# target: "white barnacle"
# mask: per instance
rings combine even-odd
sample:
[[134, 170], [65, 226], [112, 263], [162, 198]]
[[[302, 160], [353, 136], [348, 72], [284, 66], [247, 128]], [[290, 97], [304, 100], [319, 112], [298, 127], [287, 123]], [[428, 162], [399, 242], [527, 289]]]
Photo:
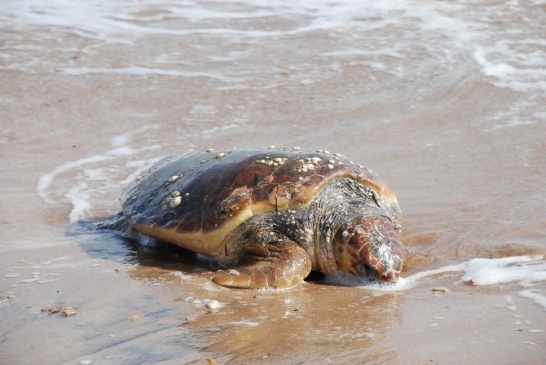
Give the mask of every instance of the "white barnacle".
[[339, 153], [333, 153], [334, 156], [338, 157], [342, 157], [343, 155]]
[[331, 164], [329, 164], [326, 166], [330, 169], [333, 169], [335, 167]]
[[175, 197], [179, 197], [181, 195], [179, 191], [174, 191], [169, 195], [174, 198]]
[[275, 158], [273, 161], [279, 165], [283, 165], [287, 160], [286, 158]]
[[191, 194], [189, 193], [187, 193], [186, 192], [185, 197], [187, 197]]
[[178, 196], [177, 197], [173, 197], [169, 202], [169, 208], [173, 209], [174, 208], [181, 204], [182, 200], [182, 197]]
[[[169, 209], [173, 209], [180, 205], [182, 201], [182, 197], [181, 197], [179, 192], [173, 192], [171, 195], [166, 198], [164, 202], [166, 207]], [[178, 195], [173, 194], [175, 193], [178, 193]]]
[[175, 176], [171, 176], [167, 181], [168, 183], [172, 183], [179, 179], [181, 177], [177, 175], [173, 175]]
[[299, 151], [300, 149], [300, 147], [293, 147], [292, 150], [295, 151]]
[[215, 157], [215, 159], [221, 159], [225, 157], [225, 153], [218, 153]]
[[214, 152], [214, 149], [210, 148], [205, 151], [209, 153], [211, 152]]
[[334, 159], [330, 159], [328, 162], [331, 164], [334, 164], [336, 161]]

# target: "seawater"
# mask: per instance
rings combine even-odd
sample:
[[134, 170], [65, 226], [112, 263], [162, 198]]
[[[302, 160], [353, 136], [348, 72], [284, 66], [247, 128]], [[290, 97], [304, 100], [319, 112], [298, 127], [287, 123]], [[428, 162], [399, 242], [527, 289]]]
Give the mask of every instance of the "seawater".
[[[309, 41], [308, 47], [315, 48], [314, 57], [322, 60], [314, 75], [303, 75], [299, 82], [308, 83], [326, 69], [335, 72], [347, 63], [406, 80], [456, 69], [462, 63], [471, 62], [484, 79], [498, 87], [532, 94], [546, 89], [546, 78], [544, 52], [546, 42], [541, 35], [544, 2], [539, 0], [485, 3], [465, 1], [449, 2], [384, 1], [375, 3], [355, 1], [237, 1], [213, 2], [189, 1], [176, 2], [148, 0], [136, 2], [130, 1], [54, 1], [26, 1], [8, 1], [0, 15], [2, 22], [17, 33], [33, 27], [46, 27], [51, 31], [45, 34], [36, 32], [23, 40], [13, 35], [8, 40], [2, 69], [31, 71], [37, 68], [70, 75], [105, 73], [190, 77], [209, 77], [238, 88], [251, 87], [255, 69], [242, 66], [257, 50], [277, 47], [284, 57], [289, 50], [290, 37], [319, 33], [326, 38], [323, 45]], [[102, 51], [116, 48], [120, 51], [116, 56], [123, 56], [123, 65], [109, 67], [113, 60], [107, 57], [97, 65], [77, 65], [73, 57], [66, 57], [65, 62], [47, 64], [47, 59], [40, 60], [34, 55], [39, 51], [59, 51], [66, 55], [77, 54], [93, 59], [102, 56]], [[206, 49], [198, 45], [201, 37], [219, 40], [224, 45], [216, 49]], [[286, 59], [287, 67], [304, 67], [311, 62], [292, 54]], [[57, 43], [72, 34], [83, 41], [70, 40], [66, 48]], [[189, 40], [185, 47], [168, 48], [179, 39]], [[200, 71], [202, 65], [215, 65], [216, 73]], [[165, 48], [146, 44], [155, 39], [165, 42]], [[53, 49], [42, 46], [44, 42], [53, 43]], [[52, 32], [61, 36], [57, 40], [51, 37]]]

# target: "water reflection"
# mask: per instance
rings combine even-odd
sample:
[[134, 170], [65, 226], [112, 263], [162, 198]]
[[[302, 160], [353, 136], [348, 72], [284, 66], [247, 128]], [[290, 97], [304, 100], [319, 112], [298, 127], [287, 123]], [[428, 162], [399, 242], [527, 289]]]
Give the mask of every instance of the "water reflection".
[[[72, 233], [80, 233], [80, 246], [91, 256], [111, 260], [130, 265], [126, 273], [133, 279], [164, 287], [174, 299], [166, 307], [175, 308], [183, 303], [193, 305], [202, 314], [193, 319], [179, 318], [175, 321], [179, 331], [172, 330], [173, 324], [163, 323], [165, 331], [147, 332], [144, 340], [131, 339], [131, 343], [158, 343], [166, 341], [191, 346], [193, 341], [199, 339], [193, 345], [201, 348], [202, 352], [222, 363], [251, 363], [259, 360], [263, 363], [334, 363], [338, 362], [351, 363], [386, 360], [396, 355], [381, 344], [391, 329], [402, 323], [401, 307], [405, 299], [404, 293], [380, 293], [358, 290], [354, 288], [328, 285], [315, 281], [308, 281], [288, 290], [278, 291], [264, 291], [224, 288], [210, 282], [210, 266], [196, 258], [196, 254], [172, 245], [143, 246], [114, 232], [88, 232], [84, 234], [81, 226], [72, 228]], [[212, 309], [202, 304], [214, 299], [223, 305]], [[169, 318], [161, 315], [159, 320], [164, 321]]]

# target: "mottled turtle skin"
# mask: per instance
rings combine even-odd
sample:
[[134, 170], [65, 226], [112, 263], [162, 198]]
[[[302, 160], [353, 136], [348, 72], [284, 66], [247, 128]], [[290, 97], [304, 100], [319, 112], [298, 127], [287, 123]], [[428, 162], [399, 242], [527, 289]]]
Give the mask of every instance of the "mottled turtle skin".
[[225, 286], [248, 288], [286, 288], [299, 283], [313, 270], [329, 275], [343, 274], [356, 277], [373, 277], [386, 282], [397, 281], [403, 265], [404, 251], [398, 237], [401, 227], [401, 213], [394, 193], [369, 170], [337, 154], [331, 154], [327, 151], [307, 152], [291, 149], [270, 148], [259, 150], [211, 151], [179, 158], [167, 158], [157, 163], [145, 174], [137, 179], [127, 191], [122, 209], [122, 218], [138, 231], [147, 236], [178, 245], [216, 260], [228, 270], [217, 271], [212, 281]]

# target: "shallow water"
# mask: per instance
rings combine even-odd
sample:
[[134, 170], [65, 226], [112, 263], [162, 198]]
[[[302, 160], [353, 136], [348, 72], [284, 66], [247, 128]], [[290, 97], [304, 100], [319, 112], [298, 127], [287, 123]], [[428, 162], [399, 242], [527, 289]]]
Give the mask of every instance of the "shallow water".
[[[544, 260], [539, 256], [546, 254], [545, 182], [546, 158], [546, 3], [542, 1], [384, 1], [365, 5], [357, 1], [130, 1], [8, 1], [0, 12], [2, 35], [0, 42], [0, 122], [0, 364], [76, 363], [204, 363], [209, 357], [220, 363], [524, 363], [542, 363], [546, 357]], [[173, 248], [139, 246], [113, 234], [75, 234], [73, 223], [83, 218], [107, 216], [119, 210], [123, 188], [152, 163], [163, 156], [203, 150], [255, 147], [270, 145], [337, 151], [378, 172], [396, 190], [404, 215], [404, 244], [432, 259], [413, 263], [405, 273], [407, 288], [399, 291], [334, 285], [313, 281], [279, 293], [227, 289], [211, 285], [206, 265]], [[41, 310], [69, 305], [79, 313], [67, 318]], [[509, 277], [508, 282], [489, 282], [483, 285], [492, 272], [494, 278]]]

